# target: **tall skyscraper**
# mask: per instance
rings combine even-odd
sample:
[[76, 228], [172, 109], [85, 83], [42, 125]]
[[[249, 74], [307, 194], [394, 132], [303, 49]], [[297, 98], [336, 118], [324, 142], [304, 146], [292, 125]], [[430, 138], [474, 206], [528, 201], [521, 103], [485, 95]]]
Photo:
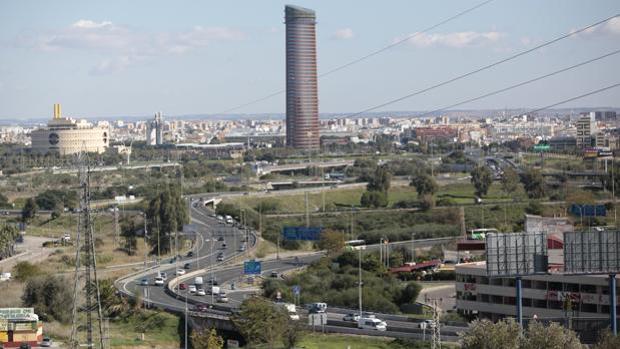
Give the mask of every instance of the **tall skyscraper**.
[[285, 5], [286, 38], [286, 142], [288, 146], [300, 149], [311, 150], [320, 149], [319, 127], [317, 72], [316, 41], [316, 33], [315, 28], [316, 20], [315, 11], [297, 6]]
[[153, 120], [147, 123], [146, 136], [146, 144], [151, 146], [156, 145], [163, 145], [163, 121], [162, 112], [157, 112]]

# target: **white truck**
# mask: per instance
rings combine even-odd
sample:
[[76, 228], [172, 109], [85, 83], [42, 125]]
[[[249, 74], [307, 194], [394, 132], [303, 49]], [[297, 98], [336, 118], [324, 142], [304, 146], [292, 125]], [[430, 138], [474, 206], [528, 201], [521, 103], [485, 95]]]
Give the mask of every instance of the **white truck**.
[[207, 294], [211, 294], [216, 295], [220, 294], [220, 290], [221, 291], [219, 286], [210, 286], [210, 287], [207, 292]]
[[327, 304], [318, 302], [319, 303], [312, 303], [307, 306], [308, 309], [310, 313], [325, 313], [327, 308]]
[[194, 281], [194, 285], [196, 285], [198, 287], [203, 285], [204, 283], [203, 278], [201, 277], [195, 277]]

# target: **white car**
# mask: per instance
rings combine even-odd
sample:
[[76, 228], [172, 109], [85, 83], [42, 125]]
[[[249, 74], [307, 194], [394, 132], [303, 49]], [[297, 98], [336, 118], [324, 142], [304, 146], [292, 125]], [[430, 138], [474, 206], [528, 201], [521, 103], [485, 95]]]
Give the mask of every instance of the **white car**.
[[189, 285], [188, 288], [188, 292], [191, 293], [196, 293], [197, 289], [195, 285], [191, 284], [193, 285]]
[[196, 295], [201, 296], [205, 296], [206, 294], [205, 290], [203, 289], [198, 289], [197, 288]]
[[385, 331], [387, 330], [387, 326], [386, 322], [376, 318], [360, 318], [358, 321], [358, 328], [361, 329], [370, 329], [380, 331]]
[[176, 275], [184, 275], [186, 273], [184, 269], [179, 269], [176, 271]]
[[164, 285], [164, 279], [160, 277], [156, 277], [154, 280], [154, 284], [157, 286], [161, 286]]
[[229, 301], [228, 297], [227, 297], [226, 293], [220, 293], [217, 297], [217, 302], [226, 303], [230, 302]]
[[345, 321], [354, 322], [358, 322], [360, 317], [359, 314], [352, 313], [348, 313], [350, 314], [345, 315], [342, 320]]

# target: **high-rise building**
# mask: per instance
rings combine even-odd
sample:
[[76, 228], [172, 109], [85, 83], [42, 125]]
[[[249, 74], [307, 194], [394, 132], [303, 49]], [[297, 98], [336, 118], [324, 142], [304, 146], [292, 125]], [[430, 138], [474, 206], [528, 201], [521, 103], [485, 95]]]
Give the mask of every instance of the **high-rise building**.
[[594, 114], [588, 114], [590, 115], [583, 116], [579, 118], [576, 124], [576, 142], [577, 148], [581, 149], [592, 146], [592, 141], [593, 137], [597, 132], [596, 123]]
[[319, 149], [320, 144], [319, 127], [317, 68], [316, 41], [316, 33], [315, 28], [316, 20], [315, 11], [297, 6], [285, 5], [286, 38], [286, 142], [288, 146], [300, 149], [311, 150]]
[[85, 120], [77, 120], [67, 117], [62, 116], [60, 104], [54, 104], [54, 118], [48, 122], [47, 127], [42, 127], [31, 132], [31, 148], [34, 153], [49, 153], [54, 152], [64, 155], [69, 155], [78, 153], [82, 151], [89, 152], [103, 153], [109, 145], [110, 131], [109, 127], [94, 126]]
[[146, 144], [151, 146], [154, 145], [163, 145], [163, 121], [162, 112], [157, 112], [153, 120], [147, 123], [146, 134]]

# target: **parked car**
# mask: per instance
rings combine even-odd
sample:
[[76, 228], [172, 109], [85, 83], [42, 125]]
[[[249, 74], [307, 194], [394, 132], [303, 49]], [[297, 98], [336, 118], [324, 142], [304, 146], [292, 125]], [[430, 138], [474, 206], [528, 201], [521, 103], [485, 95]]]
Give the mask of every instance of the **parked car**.
[[371, 329], [379, 331], [385, 331], [387, 330], [387, 326], [386, 322], [376, 318], [367, 318], [363, 317], [358, 320], [358, 328], [361, 329]]
[[354, 322], [358, 322], [360, 318], [359, 314], [353, 313], [349, 313], [344, 316], [342, 320], [345, 321]]
[[193, 251], [189, 251], [186, 256], [189, 257], [193, 257]]
[[26, 343], [21, 343], [19, 347], [19, 349], [30, 349], [32, 348], [30, 344]]
[[219, 241], [220, 242], [225, 240], [223, 236], [219, 236], [217, 239], [217, 241]]
[[164, 285], [164, 279], [160, 277], [156, 277], [154, 280], [154, 284], [157, 286], [161, 286]]
[[180, 291], [181, 290], [186, 290], [187, 288], [187, 284], [183, 283], [181, 283], [178, 286]]
[[274, 278], [278, 278], [279, 276], [278, 272], [276, 271], [272, 271], [270, 274], [271, 277]]
[[220, 262], [224, 261], [224, 256], [222, 255], [218, 255], [216, 259], [219, 263]]
[[42, 341], [39, 344], [40, 347], [51, 347], [53, 346], [53, 342], [51, 338], [47, 337], [44, 337]]
[[199, 289], [196, 291], [196, 295], [201, 296], [205, 296], [206, 294], [205, 290], [203, 289]]

